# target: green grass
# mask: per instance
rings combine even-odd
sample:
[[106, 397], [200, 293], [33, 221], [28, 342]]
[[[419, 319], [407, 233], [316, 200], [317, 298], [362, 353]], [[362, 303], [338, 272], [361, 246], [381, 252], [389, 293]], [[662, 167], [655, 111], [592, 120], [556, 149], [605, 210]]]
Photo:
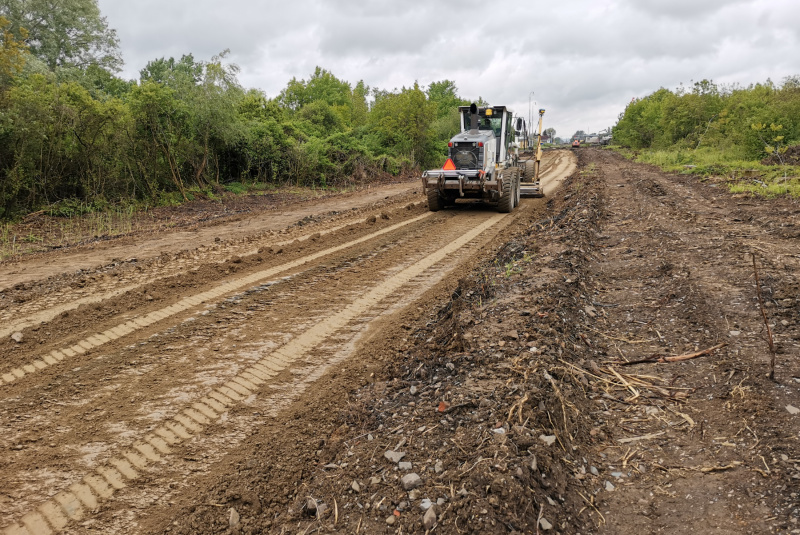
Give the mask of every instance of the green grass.
[[633, 151], [618, 147], [612, 148], [630, 160], [655, 165], [665, 171], [698, 176], [720, 182], [724, 182], [732, 193], [747, 193], [767, 197], [790, 196], [800, 199], [800, 166], [778, 165], [764, 165], [757, 161], [746, 160], [731, 151], [722, 151], [710, 148], [690, 149], [654, 150]]

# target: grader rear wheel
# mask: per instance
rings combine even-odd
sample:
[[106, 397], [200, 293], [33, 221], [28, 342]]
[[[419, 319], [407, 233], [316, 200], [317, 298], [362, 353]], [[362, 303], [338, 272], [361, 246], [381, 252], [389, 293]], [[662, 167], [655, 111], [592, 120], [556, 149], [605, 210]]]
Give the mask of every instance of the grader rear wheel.
[[427, 189], [427, 196], [429, 211], [438, 211], [443, 208], [444, 204], [443, 200], [437, 189]]

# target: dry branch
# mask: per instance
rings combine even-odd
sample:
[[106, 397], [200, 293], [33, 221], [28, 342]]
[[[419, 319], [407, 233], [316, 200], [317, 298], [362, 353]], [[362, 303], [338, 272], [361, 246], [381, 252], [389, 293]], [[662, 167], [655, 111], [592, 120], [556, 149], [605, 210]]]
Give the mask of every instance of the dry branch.
[[618, 363], [619, 365], [624, 366], [645, 363], [660, 363], [677, 362], [689, 360], [704, 356], [709, 354], [728, 345], [729, 344], [723, 342], [717, 345], [698, 352], [675, 356], [668, 356], [656, 355], [643, 359], [632, 361]]
[[774, 381], [775, 377], [776, 353], [773, 337], [765, 309], [756, 262], [756, 257], [755, 253], [752, 253], [753, 265], [759, 306], [766, 328], [769, 348], [771, 356], [770, 363], [770, 369], [769, 378]]

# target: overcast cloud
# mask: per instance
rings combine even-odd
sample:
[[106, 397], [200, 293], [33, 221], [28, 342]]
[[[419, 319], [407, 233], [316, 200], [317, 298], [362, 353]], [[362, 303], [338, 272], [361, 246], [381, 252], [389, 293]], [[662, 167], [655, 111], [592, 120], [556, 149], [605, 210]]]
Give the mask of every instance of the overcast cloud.
[[597, 131], [613, 125], [628, 101], [664, 87], [673, 88], [703, 79], [746, 85], [771, 79], [777, 82], [790, 75], [800, 74], [800, 4], [795, 0], [584, 0], [568, 2], [517, 1], [363, 0], [230, 0], [221, 3], [208, 0], [141, 0], [134, 2], [99, 0], [100, 8], [120, 37], [126, 78], [138, 78], [138, 72], [152, 59], [192, 53], [196, 59], [206, 60], [225, 49], [231, 49], [230, 59], [241, 67], [240, 81], [244, 86], [257, 88], [274, 98], [292, 77], [308, 78], [317, 64], [352, 84], [363, 79], [368, 86], [389, 90], [418, 83], [422, 86], [444, 79], [454, 80], [463, 98], [482, 97], [491, 103], [510, 105], [517, 113], [527, 117], [530, 102], [532, 109], [546, 108], [545, 126], [555, 128], [559, 136], [569, 136], [577, 130]]

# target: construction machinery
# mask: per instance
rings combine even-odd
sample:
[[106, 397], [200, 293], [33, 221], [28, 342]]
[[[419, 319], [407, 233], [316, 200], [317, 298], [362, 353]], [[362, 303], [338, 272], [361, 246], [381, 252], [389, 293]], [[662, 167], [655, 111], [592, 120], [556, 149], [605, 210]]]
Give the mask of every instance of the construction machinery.
[[545, 113], [545, 109], [539, 109], [539, 119], [536, 140], [532, 147], [533, 151], [532, 157], [520, 162], [522, 170], [521, 176], [520, 191], [522, 197], [544, 197], [544, 192], [539, 182], [540, 167], [542, 156], [542, 139], [543, 117]]
[[[448, 158], [443, 168], [425, 171], [422, 176], [423, 190], [427, 197], [429, 210], [436, 211], [454, 204], [459, 198], [480, 199], [495, 204], [501, 213], [510, 213], [520, 202], [523, 169], [520, 165], [518, 142], [513, 138], [519, 137], [523, 126], [519, 121], [514, 122], [513, 112], [505, 106], [492, 106], [480, 107], [474, 104], [459, 107], [461, 131], [448, 142]], [[537, 166], [531, 169], [532, 175], [528, 176], [526, 163], [526, 178], [534, 178], [533, 182], [538, 183]]]

